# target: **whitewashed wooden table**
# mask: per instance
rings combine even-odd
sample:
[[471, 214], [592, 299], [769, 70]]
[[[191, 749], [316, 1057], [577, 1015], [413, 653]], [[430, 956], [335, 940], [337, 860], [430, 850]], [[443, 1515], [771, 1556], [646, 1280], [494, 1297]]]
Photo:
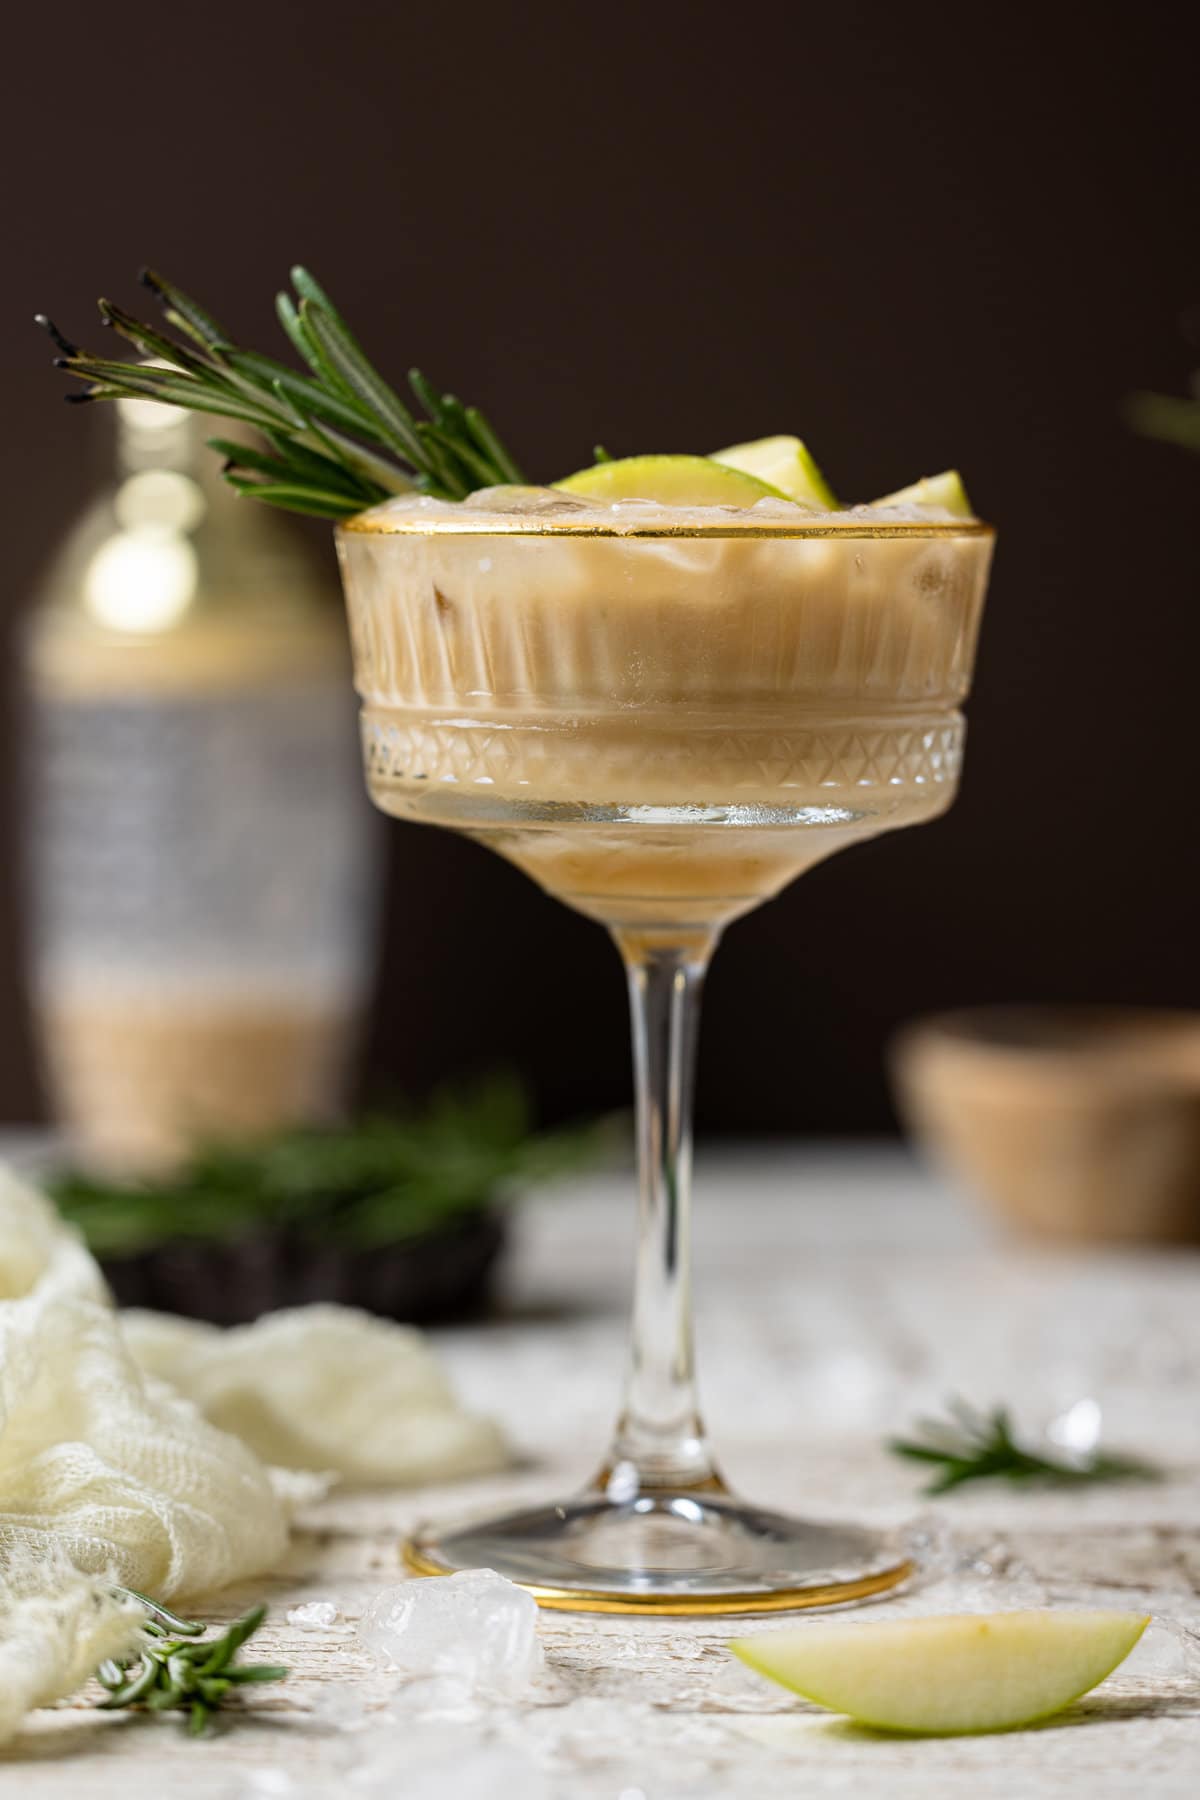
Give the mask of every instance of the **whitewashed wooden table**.
[[[401, 1578], [396, 1545], [417, 1515], [526, 1500], [578, 1484], [594, 1467], [612, 1420], [621, 1361], [632, 1220], [628, 1183], [609, 1176], [536, 1203], [524, 1215], [502, 1315], [482, 1327], [443, 1334], [438, 1342], [466, 1398], [503, 1419], [523, 1460], [506, 1475], [441, 1491], [334, 1494], [301, 1519], [285, 1569], [220, 1597], [214, 1617], [267, 1594], [274, 1613], [259, 1642], [294, 1671], [285, 1685], [256, 1694], [254, 1714], [195, 1744], [171, 1721], [96, 1714], [81, 1701], [42, 1712], [0, 1758], [0, 1792], [42, 1800], [111, 1800], [184, 1792], [193, 1800], [310, 1800], [326, 1794], [420, 1800], [741, 1800], [775, 1794], [933, 1797], [969, 1783], [973, 1800], [1138, 1793], [1195, 1800], [1200, 1784], [1200, 1254], [1036, 1254], [995, 1237], [979, 1215], [895, 1150], [719, 1152], [700, 1161], [697, 1237], [701, 1377], [710, 1421], [728, 1477], [765, 1503], [892, 1524], [933, 1513], [940, 1544], [937, 1581], [885, 1606], [889, 1612], [1060, 1601], [1146, 1608], [1161, 1621], [1128, 1667], [1057, 1722], [998, 1738], [908, 1741], [867, 1734], [756, 1683], [728, 1658], [722, 1623], [543, 1615], [548, 1677], [527, 1703], [488, 1707], [382, 1674], [360, 1647], [352, 1623], [371, 1593]], [[883, 1437], [953, 1389], [982, 1402], [1005, 1398], [1034, 1426], [1087, 1394], [1102, 1402], [1107, 1442], [1166, 1462], [1171, 1475], [1159, 1484], [1022, 1492], [982, 1487], [932, 1506], [917, 1497], [914, 1472], [883, 1452]], [[287, 1622], [288, 1610], [312, 1598], [334, 1601], [343, 1617], [336, 1628], [307, 1632]]]

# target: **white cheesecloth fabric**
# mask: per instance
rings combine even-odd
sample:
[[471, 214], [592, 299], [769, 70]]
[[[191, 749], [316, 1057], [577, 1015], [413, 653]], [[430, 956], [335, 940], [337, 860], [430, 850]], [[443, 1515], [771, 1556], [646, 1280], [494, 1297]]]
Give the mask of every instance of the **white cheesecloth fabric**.
[[[17, 1728], [26, 1709], [72, 1692], [97, 1662], [128, 1640], [129, 1620], [107, 1597], [107, 1582], [132, 1587], [164, 1600], [203, 1593], [274, 1567], [286, 1547], [290, 1504], [313, 1492], [313, 1481], [288, 1470], [317, 1469], [355, 1480], [414, 1481], [483, 1470], [507, 1460], [503, 1440], [491, 1422], [463, 1414], [419, 1334], [335, 1307], [301, 1308], [230, 1333], [141, 1313], [129, 1333], [148, 1366], [140, 1364], [91, 1255], [35, 1188], [0, 1165], [0, 1691], [0, 1742]], [[194, 1398], [167, 1384], [167, 1373]]]
[[27, 1712], [75, 1691], [105, 1658], [125, 1656], [136, 1648], [145, 1611], [139, 1604], [119, 1595], [101, 1578], [80, 1573], [63, 1554], [51, 1551], [34, 1558], [26, 1553], [11, 1552], [0, 1587], [0, 1745], [8, 1741], [19, 1729]]
[[198, 1406], [212, 1423], [234, 1434], [268, 1462], [295, 1470], [328, 1471], [354, 1484], [401, 1485], [456, 1478], [500, 1468], [509, 1459], [503, 1438], [494, 1421], [463, 1411], [421, 1332], [338, 1305], [312, 1305], [270, 1313], [252, 1325], [229, 1329], [132, 1309], [121, 1314], [126, 1340], [143, 1370], [166, 1380]]
[[7, 1563], [13, 1550], [61, 1549], [80, 1570], [111, 1573], [117, 1581], [164, 1597], [212, 1589], [270, 1566], [281, 1557], [288, 1537], [285, 1509], [266, 1468], [250, 1450], [203, 1419], [191, 1403], [140, 1370], [129, 1351], [96, 1263], [43, 1197], [8, 1171], [0, 1170], [0, 1558]]

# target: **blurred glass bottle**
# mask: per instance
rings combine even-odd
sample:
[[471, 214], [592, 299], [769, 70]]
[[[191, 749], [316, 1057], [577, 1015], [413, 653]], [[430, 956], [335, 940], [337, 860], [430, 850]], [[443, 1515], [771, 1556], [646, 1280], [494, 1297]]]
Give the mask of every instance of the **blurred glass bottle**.
[[197, 1139], [250, 1133], [338, 1111], [373, 969], [376, 836], [360, 783], [344, 624], [334, 582], [324, 580], [286, 520], [229, 492], [204, 441], [213, 422], [148, 402], [117, 401], [117, 479], [67, 534], [31, 617], [25, 645], [29, 711], [26, 830], [33, 1014], [52, 1106], [85, 1161], [130, 1171], [166, 1166]]

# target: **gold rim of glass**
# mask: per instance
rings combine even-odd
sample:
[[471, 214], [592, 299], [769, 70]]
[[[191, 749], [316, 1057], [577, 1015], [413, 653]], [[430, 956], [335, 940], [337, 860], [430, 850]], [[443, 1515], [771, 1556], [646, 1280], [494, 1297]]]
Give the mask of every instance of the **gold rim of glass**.
[[834, 521], [800, 525], [762, 523], [725, 518], [708, 523], [633, 526], [565, 521], [533, 526], [519, 517], [463, 520], [442, 517], [426, 519], [382, 519], [367, 511], [337, 523], [337, 533], [426, 537], [537, 537], [602, 538], [620, 540], [739, 538], [760, 539], [898, 539], [995, 537], [995, 528], [981, 520], [898, 521], [894, 523], [860, 520]]
[[[619, 1593], [601, 1589], [574, 1588], [528, 1581], [520, 1583], [543, 1609], [612, 1614], [674, 1616], [715, 1616], [815, 1609], [874, 1597], [900, 1585], [917, 1573], [917, 1563], [904, 1557], [890, 1567], [874, 1573], [832, 1581], [820, 1585], [685, 1596], [677, 1594]], [[443, 1563], [427, 1549], [420, 1530], [401, 1545], [401, 1562], [412, 1574], [423, 1577], [444, 1577], [455, 1573], [454, 1567]]]

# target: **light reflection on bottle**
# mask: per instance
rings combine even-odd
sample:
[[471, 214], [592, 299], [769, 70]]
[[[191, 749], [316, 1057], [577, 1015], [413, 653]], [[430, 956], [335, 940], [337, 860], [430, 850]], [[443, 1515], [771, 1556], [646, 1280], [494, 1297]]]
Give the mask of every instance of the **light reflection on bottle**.
[[130, 632], [161, 632], [180, 621], [196, 596], [199, 571], [195, 551], [186, 537], [154, 526], [141, 526], [120, 532], [108, 539], [94, 555], [84, 576], [83, 593], [85, 608], [97, 621], [111, 629]]

